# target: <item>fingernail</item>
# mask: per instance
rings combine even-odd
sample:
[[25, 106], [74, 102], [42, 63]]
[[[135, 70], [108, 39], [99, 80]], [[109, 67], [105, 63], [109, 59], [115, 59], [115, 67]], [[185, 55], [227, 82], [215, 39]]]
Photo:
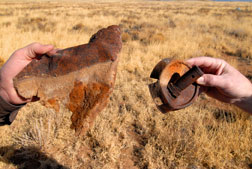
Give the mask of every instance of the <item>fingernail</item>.
[[205, 78], [201, 76], [201, 77], [197, 79], [197, 83], [201, 85], [205, 84], [204, 79]]

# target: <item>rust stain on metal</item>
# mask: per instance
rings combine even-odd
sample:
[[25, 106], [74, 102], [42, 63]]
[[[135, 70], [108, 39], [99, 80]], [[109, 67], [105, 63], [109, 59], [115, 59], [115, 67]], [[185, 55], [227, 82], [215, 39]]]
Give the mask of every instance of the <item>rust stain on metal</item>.
[[52, 108], [56, 111], [59, 112], [60, 108], [60, 106], [58, 102], [55, 98], [51, 98], [53, 99], [50, 99], [43, 103], [46, 107], [48, 107]]
[[100, 111], [106, 106], [109, 95], [109, 86], [105, 85], [106, 84], [93, 83], [85, 84], [79, 81], [75, 81], [74, 87], [69, 95], [69, 102], [67, 106], [73, 113], [71, 118], [72, 122], [71, 128], [75, 130], [77, 135], [82, 134], [80, 133], [85, 133], [93, 123], [93, 122]]

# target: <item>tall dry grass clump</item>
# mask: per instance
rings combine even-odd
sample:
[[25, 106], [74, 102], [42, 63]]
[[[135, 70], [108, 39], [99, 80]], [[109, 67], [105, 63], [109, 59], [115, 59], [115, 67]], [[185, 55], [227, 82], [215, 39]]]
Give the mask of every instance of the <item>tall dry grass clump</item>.
[[91, 1], [69, 1], [59, 2], [37, 1], [15, 2], [0, 2], [0, 56], [5, 62], [13, 51], [35, 41], [45, 44], [52, 44], [59, 48], [64, 48], [87, 43], [91, 35], [104, 27], [114, 24], [120, 25], [123, 31], [122, 36], [123, 44], [115, 87], [108, 106], [96, 119], [93, 127], [83, 137], [75, 137], [74, 132], [70, 128], [70, 112], [64, 109], [56, 112], [51, 109], [47, 109], [39, 103], [29, 103], [20, 111], [16, 119], [11, 126], [3, 126], [0, 130], [0, 168], [6, 169], [21, 168], [69, 168], [73, 169], [94, 168], [138, 168], [142, 169], [153, 168], [221, 169], [225, 168], [248, 169], [252, 167], [252, 118], [246, 113], [230, 105], [216, 101], [203, 94], [191, 107], [177, 111], [163, 114], [158, 111], [153, 103], [147, 87], [152, 81], [148, 76], [157, 62], [164, 58], [185, 59], [204, 55], [224, 59], [230, 63], [251, 79], [252, 75], [252, 68], [251, 64], [252, 56], [252, 3], [206, 2], [115, 2], [111, 3]]

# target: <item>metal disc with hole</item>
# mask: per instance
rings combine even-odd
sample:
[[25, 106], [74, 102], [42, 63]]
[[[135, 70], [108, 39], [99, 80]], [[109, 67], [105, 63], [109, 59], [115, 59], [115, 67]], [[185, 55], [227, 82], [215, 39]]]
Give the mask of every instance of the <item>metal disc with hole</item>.
[[184, 62], [182, 61], [176, 60], [172, 60], [168, 58], [161, 60], [154, 68], [152, 72], [150, 77], [158, 80], [156, 82], [149, 85], [149, 89], [152, 97], [155, 103], [161, 112], [166, 113], [166, 112], [181, 109], [186, 107], [193, 103], [193, 101], [197, 98], [199, 90], [199, 86], [195, 83], [191, 84], [182, 91], [181, 92], [179, 96], [175, 97], [172, 94], [167, 87], [169, 83], [174, 83], [182, 76], [188, 71], [189, 71], [191, 67]]

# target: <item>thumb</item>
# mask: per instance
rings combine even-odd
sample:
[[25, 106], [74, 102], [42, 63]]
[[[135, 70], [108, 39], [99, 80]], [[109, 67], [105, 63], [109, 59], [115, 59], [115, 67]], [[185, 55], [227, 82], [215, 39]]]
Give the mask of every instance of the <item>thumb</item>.
[[22, 71], [23, 68], [29, 64], [32, 60], [34, 58], [38, 55], [44, 54], [53, 50], [53, 45], [43, 45], [39, 43], [33, 43], [29, 45], [21, 49], [20, 49], [13, 53], [6, 63], [5, 63], [1, 69], [1, 78], [2, 76], [6, 79], [8, 79], [10, 80], [15, 77], [18, 73]]
[[27, 53], [27, 59], [31, 59], [37, 56], [37, 55], [44, 54], [51, 51], [52, 49], [53, 51], [54, 46], [52, 45], [43, 45], [39, 43], [33, 43], [27, 46], [27, 51], [26, 49]]
[[222, 87], [224, 84], [223, 78], [219, 78], [221, 77], [217, 75], [208, 74], [204, 74], [204, 75], [197, 79], [197, 83], [200, 85], [210, 87]]

